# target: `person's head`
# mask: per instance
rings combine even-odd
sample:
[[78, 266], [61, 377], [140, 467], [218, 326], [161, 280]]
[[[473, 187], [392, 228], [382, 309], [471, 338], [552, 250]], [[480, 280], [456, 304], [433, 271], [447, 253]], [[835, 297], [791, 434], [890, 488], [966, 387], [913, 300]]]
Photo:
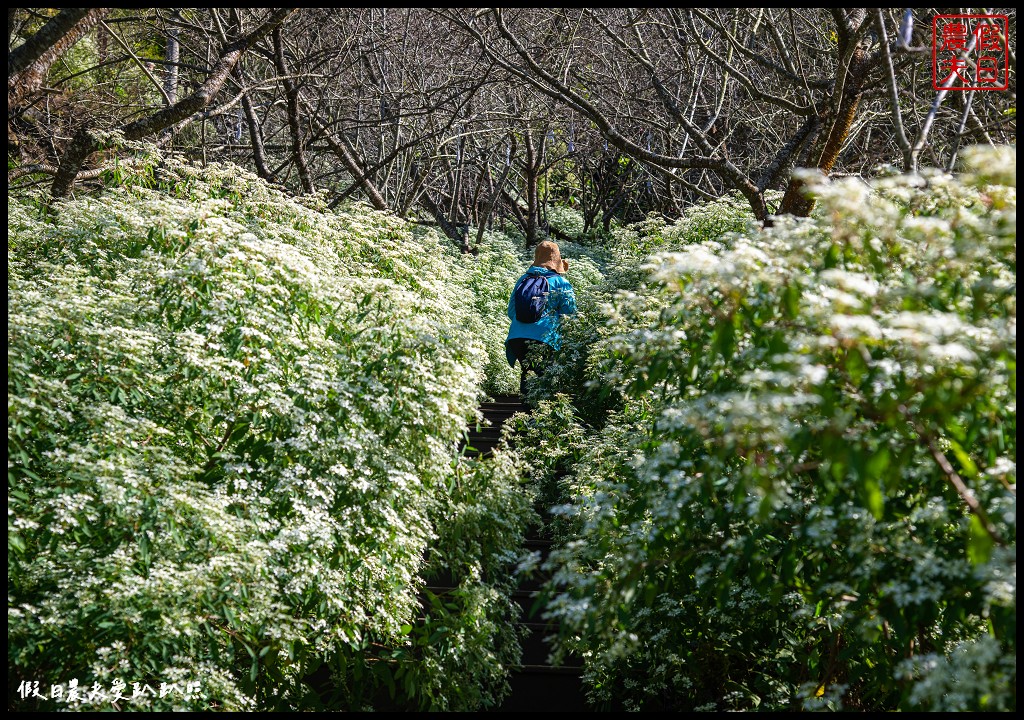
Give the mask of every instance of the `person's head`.
[[535, 266], [549, 269], [560, 274], [566, 273], [568, 269], [568, 261], [562, 258], [557, 244], [551, 241], [543, 241], [536, 246], [533, 264]]

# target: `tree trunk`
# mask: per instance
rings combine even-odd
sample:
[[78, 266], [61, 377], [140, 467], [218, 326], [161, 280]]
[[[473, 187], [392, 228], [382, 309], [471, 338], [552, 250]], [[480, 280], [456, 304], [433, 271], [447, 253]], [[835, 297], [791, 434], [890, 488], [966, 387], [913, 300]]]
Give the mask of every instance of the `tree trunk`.
[[[431, 214], [442, 231], [459, 246], [463, 253], [471, 252], [468, 239], [468, 226], [455, 226], [447, 217], [445, 213], [431, 197], [429, 191], [425, 190], [420, 195], [418, 200]], [[414, 181], [422, 181], [421, 171], [418, 167], [414, 167]]]
[[9, 117], [17, 112], [28, 98], [40, 89], [48, 71], [57, 58], [70, 48], [109, 13], [110, 8], [66, 8], [50, 20], [35, 34], [10, 53], [8, 64], [8, 109]]
[[[242, 98], [242, 106], [246, 117], [253, 154], [254, 165], [259, 176], [269, 182], [277, 182], [275, 177], [268, 167], [261, 127], [250, 97], [247, 91]], [[241, 71], [240, 65], [236, 65], [233, 72], [239, 87], [244, 87], [244, 77]]]
[[[852, 126], [862, 96], [862, 92], [856, 92], [844, 98], [839, 114], [822, 149], [817, 168], [825, 177], [831, 172]], [[790, 214], [800, 217], [808, 217], [816, 202], [806, 193], [803, 181], [795, 177], [790, 179], [787, 189], [780, 207], [780, 214]]]
[[[482, 242], [485, 229], [490, 220], [502, 190], [503, 190], [508, 176], [511, 169], [511, 164], [507, 163], [503, 169], [502, 173], [496, 184], [491, 182], [490, 168], [488, 166], [486, 174], [490, 192], [490, 196], [485, 209], [479, 220], [477, 236], [477, 246]], [[513, 137], [512, 144], [512, 151], [514, 154], [515, 146], [515, 141]]]
[[285, 55], [283, 39], [280, 26], [273, 30], [273, 39], [275, 51], [275, 62], [278, 72], [282, 79], [287, 100], [287, 118], [292, 141], [293, 155], [303, 192], [307, 194], [313, 193], [314, 189], [305, 155], [302, 139], [300, 119], [300, 103], [298, 86], [290, 76], [290, 72]]
[[[826, 177], [832, 170], [852, 127], [863, 93], [863, 81], [869, 69], [869, 60], [867, 52], [861, 47], [852, 52], [842, 95], [829, 132], [820, 151], [816, 167]], [[815, 204], [814, 199], [808, 196], [804, 183], [797, 178], [791, 178], [781, 204], [779, 213], [805, 217], [809, 216]]]
[[310, 115], [318, 131], [322, 133], [327, 141], [329, 146], [360, 185], [364, 187], [372, 205], [378, 210], [385, 211], [390, 210], [387, 203], [378, 189], [370, 180], [361, 166], [347, 140], [341, 135], [336, 136], [314, 115]]
[[[295, 7], [275, 10], [266, 22], [244, 37], [224, 47], [218, 60], [206, 81], [187, 97], [146, 117], [123, 126], [121, 132], [126, 140], [138, 140], [157, 133], [196, 114], [210, 103], [222, 88], [231, 72], [246, 50], [284, 21], [294, 12]], [[89, 128], [80, 128], [62, 157], [51, 191], [54, 198], [62, 198], [68, 194], [82, 166], [91, 154], [101, 147], [93, 130]]]
[[603, 212], [601, 221], [604, 232], [606, 233], [610, 232], [610, 225], [615, 213], [622, 204], [625, 198], [624, 186], [620, 185], [618, 190]]
[[[177, 101], [180, 53], [179, 34], [179, 28], [172, 26], [167, 33], [165, 54], [166, 66], [166, 73], [164, 79], [164, 89], [171, 104]], [[172, 15], [172, 20], [178, 20], [180, 11], [175, 10]]]
[[524, 170], [526, 185], [526, 196], [527, 206], [525, 231], [526, 235], [526, 248], [532, 248], [540, 242], [539, 233], [539, 172], [543, 156], [543, 142], [538, 149], [534, 144], [530, 130], [525, 131], [525, 165]]

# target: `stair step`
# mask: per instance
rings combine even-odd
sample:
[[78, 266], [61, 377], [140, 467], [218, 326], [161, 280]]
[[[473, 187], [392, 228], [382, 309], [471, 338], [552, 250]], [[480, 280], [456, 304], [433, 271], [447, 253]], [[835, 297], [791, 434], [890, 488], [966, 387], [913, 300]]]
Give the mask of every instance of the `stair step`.
[[529, 592], [534, 592], [542, 590], [547, 582], [551, 577], [551, 573], [538, 569], [534, 569], [529, 576], [521, 576], [518, 585], [518, 589]]
[[540, 539], [527, 539], [522, 545], [524, 553], [537, 553], [539, 557], [529, 570], [519, 575], [518, 590], [522, 591], [533, 592], [541, 590], [546, 582], [552, 577], [551, 571], [543, 569], [543, 565], [550, 553], [551, 541]]
[[578, 677], [582, 674], [583, 666], [571, 666], [563, 665], [555, 666], [547, 664], [522, 664], [511, 666], [515, 673], [574, 677]]
[[522, 640], [522, 658], [520, 667], [529, 667], [533, 668], [548, 667], [554, 669], [560, 669], [581, 668], [583, 664], [582, 659], [576, 656], [565, 657], [560, 664], [554, 665], [550, 662], [549, 657], [552, 649], [551, 640], [557, 634], [558, 628], [557, 624], [538, 622], [525, 622], [519, 624], [529, 630], [529, 634]]
[[449, 569], [445, 568], [436, 575], [430, 578], [430, 587], [456, 588], [458, 584]]
[[496, 433], [492, 434], [480, 434], [472, 433], [467, 436], [465, 443], [474, 447], [476, 443], [484, 443], [497, 444], [501, 439], [501, 435]]
[[497, 394], [490, 396], [492, 401], [499, 402], [510, 402], [521, 403], [522, 401], [520, 395], [516, 394]]
[[484, 415], [484, 422], [495, 427], [500, 427], [509, 422], [516, 413], [500, 414], [492, 414], [488, 413]]
[[495, 711], [502, 712], [582, 712], [590, 710], [583, 691], [580, 668], [552, 668], [548, 666], [524, 666], [513, 672], [510, 678], [511, 693]]
[[542, 616], [544, 609], [544, 598], [539, 590], [529, 589], [514, 590], [511, 595], [511, 599], [520, 606], [521, 612], [521, 619], [525, 622], [544, 622]]
[[471, 438], [466, 441], [460, 449], [473, 448], [480, 450], [485, 447], [489, 449], [499, 446], [501, 443], [501, 438], [492, 438], [481, 437], [477, 438]]
[[516, 413], [502, 414], [491, 414], [489, 413], [484, 415], [484, 422], [495, 427], [501, 427], [511, 419]]
[[473, 450], [469, 450], [468, 448], [464, 448], [464, 455], [482, 457], [492, 455], [494, 450], [497, 446], [497, 444], [481, 444], [481, 445], [472, 445]]
[[523, 542], [524, 547], [529, 550], [534, 550], [549, 551], [553, 545], [553, 541], [547, 538], [532, 536], [526, 538]]
[[541, 624], [529, 623], [526, 625], [538, 625], [539, 630], [533, 631], [521, 640], [522, 655], [521, 660], [523, 665], [537, 666], [548, 665], [551, 646], [547, 639], [549, 634], [545, 626]]
[[481, 444], [494, 446], [501, 442], [501, 437], [497, 435], [484, 436], [486, 435], [471, 434], [462, 442], [462, 447], [477, 447]]

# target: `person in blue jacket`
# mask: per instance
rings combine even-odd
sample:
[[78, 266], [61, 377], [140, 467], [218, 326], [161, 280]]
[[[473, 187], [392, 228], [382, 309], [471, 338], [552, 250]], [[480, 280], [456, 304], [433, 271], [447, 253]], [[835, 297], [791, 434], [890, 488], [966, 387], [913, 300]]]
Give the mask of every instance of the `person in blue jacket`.
[[557, 243], [543, 240], [536, 248], [532, 266], [518, 279], [509, 299], [508, 314], [511, 323], [505, 345], [507, 359], [512, 368], [518, 360], [521, 367], [520, 395], [525, 396], [527, 372], [540, 373], [544, 353], [538, 351], [549, 349], [557, 350], [560, 346], [560, 327], [563, 316], [575, 314], [577, 310], [573, 288], [563, 276], [568, 271], [568, 261], [562, 258]]

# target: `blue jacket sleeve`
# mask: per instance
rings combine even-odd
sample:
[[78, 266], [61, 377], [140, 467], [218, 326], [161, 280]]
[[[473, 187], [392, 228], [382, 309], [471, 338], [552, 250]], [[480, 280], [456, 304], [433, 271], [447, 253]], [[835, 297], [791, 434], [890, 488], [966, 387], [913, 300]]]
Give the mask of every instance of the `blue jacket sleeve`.
[[577, 313], [577, 309], [573, 287], [567, 284], [563, 294], [563, 300], [561, 309], [561, 313], [567, 315], [573, 315]]
[[513, 288], [513, 291], [510, 293], [507, 311], [507, 315], [510, 321], [515, 319], [514, 310], [514, 302], [515, 288], [518, 284], [518, 280], [516, 284]]
[[567, 280], [561, 279], [558, 289], [559, 303], [558, 301], [557, 311], [559, 315], [573, 315], [577, 313], [577, 309], [574, 292], [572, 287]]

